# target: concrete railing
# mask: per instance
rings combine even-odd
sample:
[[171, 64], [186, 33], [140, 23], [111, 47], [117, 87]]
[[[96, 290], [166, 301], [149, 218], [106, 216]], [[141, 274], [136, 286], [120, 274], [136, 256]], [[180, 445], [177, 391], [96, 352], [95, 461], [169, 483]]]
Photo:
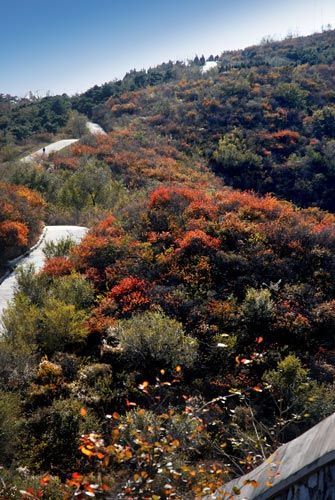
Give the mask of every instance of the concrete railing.
[[40, 246], [44, 239], [46, 234], [46, 228], [45, 226], [40, 237], [36, 244], [31, 247], [25, 252], [17, 257], [11, 260], [8, 260], [6, 266], [8, 268], [6, 272], [0, 278], [0, 285], [6, 280], [21, 261], [23, 259]]
[[335, 500], [335, 413], [324, 420], [297, 438], [283, 445], [262, 464], [251, 472], [226, 484], [213, 495], [205, 497], [204, 500], [222, 499], [229, 498], [239, 500], [264, 500], [268, 499], [281, 500]]

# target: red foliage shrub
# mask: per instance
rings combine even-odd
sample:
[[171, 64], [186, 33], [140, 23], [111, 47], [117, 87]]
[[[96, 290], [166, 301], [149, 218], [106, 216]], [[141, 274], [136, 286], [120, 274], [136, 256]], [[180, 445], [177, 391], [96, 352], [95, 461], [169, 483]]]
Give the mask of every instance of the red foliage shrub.
[[189, 188], [177, 186], [165, 186], [163, 185], [155, 190], [150, 194], [149, 203], [149, 209], [159, 206], [163, 206], [168, 203], [172, 203], [175, 204], [179, 202], [179, 204], [187, 204], [191, 201], [197, 199], [197, 192]]
[[300, 138], [300, 134], [298, 132], [290, 130], [281, 130], [268, 135], [272, 138], [274, 139], [281, 140], [285, 141], [289, 143], [295, 142]]
[[28, 242], [28, 235], [29, 231], [25, 224], [19, 222], [15, 222], [8, 221], [0, 223], [0, 242], [1, 246], [10, 248], [11, 247], [23, 247], [27, 246]]
[[220, 239], [211, 237], [203, 231], [198, 229], [198, 230], [187, 231], [184, 235], [182, 239], [176, 240], [180, 250], [185, 250], [187, 249], [191, 251], [196, 250], [207, 248], [218, 249], [220, 246]]
[[44, 265], [42, 271], [45, 275], [46, 274], [51, 277], [57, 277], [66, 275], [71, 274], [74, 268], [73, 263], [66, 257], [53, 257], [48, 259]]
[[37, 193], [23, 186], [12, 185], [0, 182], [0, 266], [3, 260], [16, 256], [21, 251], [35, 240], [42, 226], [42, 218], [43, 220], [45, 204], [41, 196]]
[[112, 264], [115, 260], [123, 251], [124, 246], [127, 244], [125, 233], [121, 227], [116, 224], [113, 215], [109, 217], [95, 226], [83, 239], [80, 245], [74, 248], [73, 253], [73, 257], [78, 268], [85, 271], [91, 268], [95, 268], [95, 274], [104, 274], [103, 270]]
[[133, 276], [130, 276], [125, 278], [117, 285], [112, 288], [107, 297], [107, 301], [111, 299], [114, 300], [117, 305], [121, 309], [122, 313], [131, 313], [142, 309], [150, 303], [150, 300], [148, 294], [150, 287], [149, 283], [143, 280]]

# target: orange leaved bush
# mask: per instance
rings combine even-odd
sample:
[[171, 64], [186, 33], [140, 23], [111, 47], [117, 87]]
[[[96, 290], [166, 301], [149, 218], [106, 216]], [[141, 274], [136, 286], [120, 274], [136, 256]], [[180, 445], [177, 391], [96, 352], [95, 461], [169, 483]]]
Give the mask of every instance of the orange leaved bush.
[[0, 236], [1, 246], [10, 246], [14, 247], [16, 246], [21, 247], [25, 247], [28, 243], [28, 229], [25, 224], [19, 222], [15, 222], [8, 221], [0, 223]]
[[66, 257], [60, 257], [53, 257], [47, 260], [43, 267], [42, 272], [47, 275], [51, 277], [58, 277], [63, 276], [69, 274], [74, 270], [74, 266], [70, 259]]
[[[197, 187], [162, 185], [150, 193], [148, 201], [130, 215], [127, 220], [127, 227], [134, 227], [130, 235], [115, 218], [110, 217], [93, 228], [75, 251], [75, 262], [78, 270], [84, 272], [102, 294], [94, 312], [102, 326], [102, 318], [115, 319], [127, 317], [134, 312], [159, 305], [165, 312], [178, 318], [190, 328], [210, 322], [214, 331], [223, 322], [223, 318], [213, 314], [211, 303], [227, 303], [235, 296], [242, 300], [250, 287], [261, 288], [266, 283], [284, 281], [289, 286], [297, 281], [320, 287], [327, 293], [331, 288], [332, 255], [335, 249], [335, 217], [316, 209], [297, 210], [292, 204], [279, 200], [272, 196], [260, 197], [252, 193], [227, 190], [211, 191]], [[287, 335], [305, 336], [314, 328], [310, 310], [306, 312], [306, 301], [295, 297], [293, 311], [282, 321], [272, 321], [273, 339], [278, 334], [284, 343]], [[234, 323], [240, 319], [234, 314], [229, 315], [229, 328], [234, 329]], [[282, 297], [278, 297], [277, 310], [281, 311]], [[252, 333], [255, 338], [264, 333], [260, 331]], [[203, 304], [199, 307], [200, 296]]]
[[45, 203], [39, 194], [23, 186], [18, 186], [0, 182], [0, 267], [5, 260], [16, 256], [35, 241], [42, 228], [42, 222], [44, 214]]

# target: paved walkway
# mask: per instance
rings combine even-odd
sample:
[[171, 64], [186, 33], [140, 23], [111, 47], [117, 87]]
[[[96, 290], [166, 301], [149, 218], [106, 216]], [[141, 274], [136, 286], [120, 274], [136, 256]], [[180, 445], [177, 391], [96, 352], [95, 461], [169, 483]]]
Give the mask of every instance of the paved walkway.
[[94, 135], [98, 134], [107, 135], [103, 128], [98, 124], [96, 123], [91, 122], [87, 122], [87, 128], [88, 128], [90, 133]]
[[[58, 141], [45, 146], [45, 152], [42, 148], [35, 152], [21, 159], [21, 161], [26, 162], [32, 162], [41, 159], [46, 158], [52, 153], [58, 151], [67, 147], [74, 143], [79, 141], [79, 139], [66, 139]], [[103, 135], [107, 135], [101, 126], [96, 123], [91, 122], [87, 122], [87, 127], [90, 133], [94, 135], [102, 134]]]
[[46, 158], [52, 153], [60, 150], [67, 147], [72, 144], [78, 141], [80, 139], [67, 139], [63, 140], [60, 140], [46, 146], [45, 147], [45, 153], [42, 148], [35, 152], [21, 159], [21, 161], [26, 162], [31, 162], [40, 159]]
[[[62, 238], [69, 236], [79, 243], [87, 231], [87, 228], [79, 226], [47, 226], [45, 232], [45, 237], [40, 245], [27, 256], [20, 261], [20, 266], [26, 266], [30, 264], [34, 264], [36, 269], [37, 270], [41, 269], [45, 261], [45, 257], [43, 253], [43, 249], [46, 243], [52, 241], [58, 241]], [[9, 301], [13, 298], [17, 284], [15, 271], [4, 280], [0, 286], [0, 318]]]

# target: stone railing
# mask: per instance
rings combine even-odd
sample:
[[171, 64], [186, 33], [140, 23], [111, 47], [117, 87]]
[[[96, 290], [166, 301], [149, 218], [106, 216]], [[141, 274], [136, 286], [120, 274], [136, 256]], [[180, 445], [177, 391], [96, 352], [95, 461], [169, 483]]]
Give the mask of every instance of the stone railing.
[[330, 416], [297, 438], [283, 445], [262, 464], [251, 472], [228, 483], [211, 496], [207, 496], [204, 500], [219, 500], [228, 498], [240, 500], [264, 500], [268, 499], [279, 500], [335, 500], [335, 413]]
[[21, 261], [23, 259], [26, 257], [37, 248], [38, 248], [43, 241], [45, 237], [46, 233], [46, 228], [44, 227], [41, 235], [36, 243], [22, 254], [15, 258], [11, 260], [8, 260], [6, 264], [7, 271], [1, 276], [0, 277], [0, 285], [6, 280], [15, 269]]

